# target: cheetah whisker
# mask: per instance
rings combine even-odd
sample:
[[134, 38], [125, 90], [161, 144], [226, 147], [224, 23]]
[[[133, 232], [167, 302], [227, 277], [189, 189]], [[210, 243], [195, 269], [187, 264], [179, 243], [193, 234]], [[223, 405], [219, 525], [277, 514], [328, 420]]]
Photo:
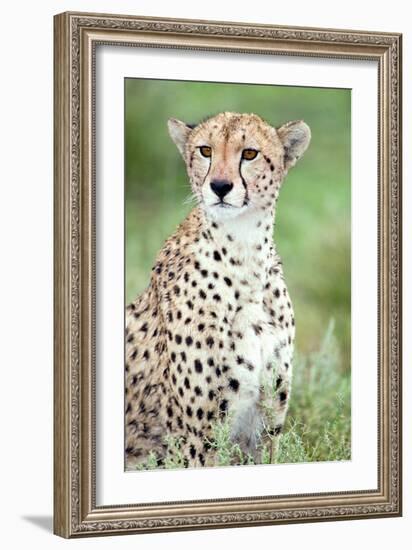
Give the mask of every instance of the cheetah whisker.
[[182, 205], [188, 205], [197, 204], [199, 203], [199, 199], [193, 194], [189, 194], [183, 201]]

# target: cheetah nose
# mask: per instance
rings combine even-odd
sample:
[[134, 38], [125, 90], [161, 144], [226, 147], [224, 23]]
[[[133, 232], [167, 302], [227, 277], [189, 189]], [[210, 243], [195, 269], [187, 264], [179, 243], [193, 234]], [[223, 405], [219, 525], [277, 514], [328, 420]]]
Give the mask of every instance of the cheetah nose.
[[233, 183], [230, 182], [226, 180], [215, 180], [211, 181], [210, 186], [212, 190], [221, 200], [230, 192], [233, 187]]

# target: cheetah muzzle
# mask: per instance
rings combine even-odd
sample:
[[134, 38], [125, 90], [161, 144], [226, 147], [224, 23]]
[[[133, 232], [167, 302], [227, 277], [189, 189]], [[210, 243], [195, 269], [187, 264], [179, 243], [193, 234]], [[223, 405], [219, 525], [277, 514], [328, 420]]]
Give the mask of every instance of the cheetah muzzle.
[[243, 456], [260, 463], [263, 449], [270, 452], [271, 461], [276, 461], [277, 444], [285, 419], [291, 392], [292, 361], [295, 326], [292, 304], [285, 284], [281, 262], [272, 239], [277, 199], [282, 181], [289, 170], [304, 153], [310, 142], [310, 129], [303, 121], [290, 122], [276, 129], [254, 114], [241, 114], [224, 112], [193, 127], [175, 119], [168, 121], [169, 132], [185, 162], [197, 205], [163, 246], [156, 260], [147, 289], [126, 308], [126, 400], [125, 407], [126, 449], [126, 466], [129, 470], [145, 464], [150, 454], [161, 467], [170, 453], [170, 440], [177, 442], [186, 467], [218, 465], [214, 434], [218, 424], [227, 426], [233, 446], [238, 446]]

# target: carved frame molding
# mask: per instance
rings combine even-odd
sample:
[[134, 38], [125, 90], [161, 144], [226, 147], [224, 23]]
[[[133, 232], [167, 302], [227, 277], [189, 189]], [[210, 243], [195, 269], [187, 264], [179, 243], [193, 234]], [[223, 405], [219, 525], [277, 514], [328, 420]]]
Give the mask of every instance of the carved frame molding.
[[[54, 51], [55, 63], [54, 190], [55, 271], [54, 464], [54, 532], [64, 537], [260, 525], [283, 523], [396, 516], [401, 514], [401, 43], [401, 34], [325, 29], [299, 28], [223, 22], [165, 19], [99, 14], [63, 13], [55, 17]], [[100, 44], [223, 51], [246, 54], [289, 55], [375, 60], [378, 65], [378, 103], [379, 107], [378, 166], [379, 195], [378, 212], [378, 316], [379, 486], [377, 491], [262, 497], [96, 507], [94, 423], [95, 393], [94, 381], [95, 249], [94, 216], [95, 178], [94, 111], [95, 47]]]

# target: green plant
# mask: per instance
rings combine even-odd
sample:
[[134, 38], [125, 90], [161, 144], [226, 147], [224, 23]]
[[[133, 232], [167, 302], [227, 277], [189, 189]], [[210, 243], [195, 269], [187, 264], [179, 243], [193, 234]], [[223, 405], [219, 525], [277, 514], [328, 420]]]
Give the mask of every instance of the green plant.
[[350, 371], [341, 367], [341, 356], [334, 332], [334, 321], [331, 320], [318, 350], [305, 356], [297, 355], [294, 361], [294, 372], [292, 388], [291, 403], [284, 431], [280, 439], [278, 457], [277, 462], [301, 462], [349, 460], [351, 456], [351, 430], [350, 425], [351, 409], [350, 404], [351, 392]]

